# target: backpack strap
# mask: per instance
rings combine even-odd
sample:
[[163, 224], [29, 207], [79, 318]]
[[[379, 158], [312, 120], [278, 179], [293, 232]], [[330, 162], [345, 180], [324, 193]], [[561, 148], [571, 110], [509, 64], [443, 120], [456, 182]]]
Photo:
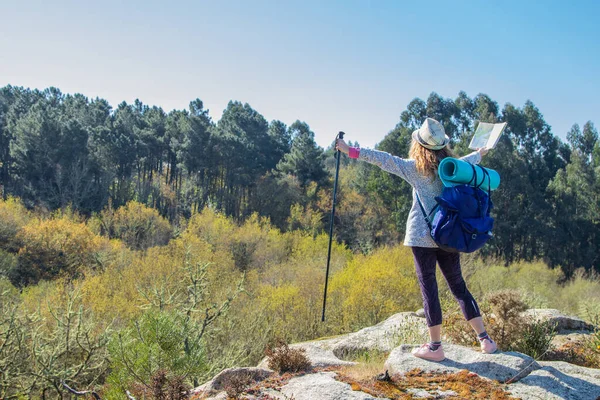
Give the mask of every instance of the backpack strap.
[[489, 173], [485, 168], [481, 167], [483, 172], [485, 176], [484, 175], [484, 180], [485, 182], [485, 177], [489, 178], [488, 179], [488, 198], [491, 198], [491, 178]]
[[469, 164], [471, 167], [473, 172], [472, 177], [470, 180], [467, 184], [467, 185], [477, 187], [477, 176], [475, 167], [473, 164], [469, 163]]
[[440, 205], [437, 205], [431, 210], [429, 214], [427, 214], [423, 205], [420, 200], [419, 196], [416, 190], [415, 191], [416, 197], [420, 208], [428, 227], [431, 233], [432, 228], [432, 224], [430, 219], [432, 214], [434, 213], [439, 206]]
[[477, 166], [478, 167], [482, 170], [483, 175], [481, 183], [477, 183], [477, 177], [475, 165], [471, 164], [470, 164], [473, 170], [473, 176], [467, 185], [471, 185], [477, 188], [481, 188], [481, 187], [485, 182], [487, 177], [488, 183], [488, 196], [491, 196], [491, 178], [488, 171], [484, 168], [478, 165]]

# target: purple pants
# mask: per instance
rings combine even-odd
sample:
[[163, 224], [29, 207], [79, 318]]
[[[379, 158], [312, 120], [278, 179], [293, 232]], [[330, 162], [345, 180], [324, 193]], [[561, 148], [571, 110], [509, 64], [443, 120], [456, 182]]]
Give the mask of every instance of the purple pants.
[[422, 295], [426, 320], [429, 327], [438, 325], [442, 323], [442, 312], [439, 299], [436, 275], [436, 262], [438, 263], [452, 293], [458, 302], [466, 320], [481, 316], [479, 309], [462, 276], [460, 264], [460, 258], [459, 253], [452, 253], [436, 248], [412, 247], [416, 269]]

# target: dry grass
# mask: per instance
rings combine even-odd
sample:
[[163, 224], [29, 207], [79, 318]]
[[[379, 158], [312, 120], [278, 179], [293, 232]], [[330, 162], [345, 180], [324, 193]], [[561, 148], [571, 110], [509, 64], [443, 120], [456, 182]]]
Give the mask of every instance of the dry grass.
[[355, 381], [362, 381], [367, 380], [377, 375], [383, 371], [383, 367], [388, 355], [387, 353], [376, 353], [373, 355], [366, 353], [360, 357], [353, 359], [359, 364], [341, 367], [339, 373]]

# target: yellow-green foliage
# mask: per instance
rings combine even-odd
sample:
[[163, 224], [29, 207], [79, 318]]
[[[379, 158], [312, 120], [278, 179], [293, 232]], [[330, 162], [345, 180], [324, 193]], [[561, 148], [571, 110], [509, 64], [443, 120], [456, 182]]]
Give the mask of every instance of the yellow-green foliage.
[[467, 280], [469, 290], [478, 298], [492, 291], [504, 289], [514, 289], [518, 291], [526, 304], [531, 308], [554, 308], [566, 313], [576, 315], [589, 321], [590, 316], [600, 312], [600, 279], [597, 274], [586, 274], [581, 270], [577, 271], [571, 279], [565, 282], [564, 275], [560, 268], [551, 269], [545, 264], [541, 262], [519, 262], [506, 267], [499, 264], [488, 264], [478, 261], [473, 267], [473, 271]]
[[[321, 320], [323, 294], [329, 237], [309, 230], [299, 230], [282, 233], [263, 218], [253, 215], [240, 225], [210, 208], [193, 214], [176, 238], [161, 246], [150, 247], [144, 251], [130, 251], [119, 239], [110, 240], [94, 232], [100, 219], [83, 222], [82, 218], [68, 211], [43, 219], [30, 216], [18, 223], [20, 206], [14, 201], [0, 203], [0, 210], [12, 210], [18, 248], [19, 268], [25, 283], [34, 279], [64, 277], [26, 287], [21, 294], [12, 289], [8, 291], [20, 301], [24, 315], [37, 315], [40, 332], [53, 331], [51, 308], [65, 303], [69, 293], [76, 290], [87, 321], [91, 321], [98, 335], [108, 329], [116, 334], [135, 325], [145, 313], [158, 311], [192, 317], [202, 326], [203, 309], [214, 310], [232, 298], [219, 318], [215, 319], [201, 342], [206, 371], [244, 364], [253, 366], [263, 357], [265, 346], [276, 337], [295, 342], [347, 332], [378, 323], [396, 312], [415, 310], [423, 306], [410, 249], [401, 245], [380, 248], [366, 255], [355, 255], [343, 245], [333, 242], [325, 324]], [[551, 270], [542, 263], [519, 263], [508, 267], [463, 256], [463, 270], [470, 289], [484, 307], [484, 295], [497, 289], [516, 289], [530, 307], [554, 307], [566, 312], [579, 314], [600, 302], [600, 283], [597, 277], [578, 274], [564, 285], [560, 269]], [[192, 281], [189, 269], [194, 266], [203, 266], [199, 271], [202, 297], [192, 311], [182, 312], [189, 305]], [[445, 310], [458, 309], [439, 273], [438, 277]], [[131, 204], [121, 212], [132, 214], [138, 205]], [[243, 275], [243, 293], [236, 292]], [[116, 389], [108, 384], [106, 393]], [[408, 340], [403, 333], [398, 340]]]
[[109, 266], [102, 272], [89, 275], [83, 282], [82, 292], [86, 303], [96, 314], [113, 316], [119, 320], [127, 320], [137, 317], [146, 307], [153, 306], [168, 308], [173, 306], [186, 292], [187, 285], [185, 278], [186, 256], [189, 262], [211, 262], [207, 272], [211, 290], [219, 294], [238, 283], [239, 275], [233, 269], [232, 263], [229, 258], [220, 259], [216, 257], [207, 243], [194, 236], [184, 234], [181, 238], [171, 241], [167, 246], [150, 248], [145, 254], [132, 255], [130, 264], [117, 264]]
[[15, 240], [16, 235], [21, 228], [27, 223], [30, 218], [30, 214], [23, 205], [19, 199], [10, 197], [6, 200], [0, 200], [0, 249], [11, 251], [17, 251], [18, 246]]
[[593, 273], [584, 274], [583, 270], [577, 270], [574, 275], [561, 289], [558, 293], [556, 307], [566, 312], [570, 312], [576, 314], [590, 322], [600, 322], [593, 320], [600, 316], [600, 275]]
[[232, 220], [221, 213], [206, 207], [201, 213], [194, 214], [190, 219], [187, 226], [187, 232], [191, 233], [209, 244], [213, 247], [213, 250], [221, 249], [225, 249], [227, 246], [224, 241], [231, 237], [236, 228], [235, 224]]
[[[256, 296], [256, 302], [251, 305], [265, 311], [264, 322], [272, 329], [275, 336], [291, 341], [304, 340], [329, 333], [333, 329], [339, 330], [338, 326], [334, 325], [332, 318], [327, 325], [320, 322], [327, 259], [328, 235], [320, 234], [314, 240], [309, 232], [296, 231], [283, 234], [283, 244], [290, 249], [289, 256], [278, 263], [268, 263], [256, 276], [257, 281], [249, 286], [248, 291], [251, 296]], [[337, 243], [333, 243], [330, 267], [330, 280], [337, 271], [341, 270], [351, 255], [349, 251]], [[330, 302], [329, 307], [335, 308], [334, 304]], [[303, 320], [303, 325], [297, 322]]]
[[[351, 247], [360, 249], [363, 253], [367, 253], [382, 245], [398, 243], [400, 237], [395, 226], [395, 220], [379, 196], [373, 196], [356, 190], [356, 175], [361, 173], [357, 164], [344, 168], [340, 173], [340, 181], [336, 212], [336, 230], [345, 234], [344, 240], [351, 242]], [[324, 198], [331, 202], [331, 193]], [[328, 204], [326, 209], [330, 209], [332, 205]]]
[[476, 297], [480, 297], [490, 292], [503, 289], [514, 289], [520, 292], [523, 301], [531, 308], [547, 308], [557, 306], [555, 299], [560, 287], [559, 282], [565, 278], [560, 268], [552, 269], [542, 262], [521, 262], [513, 264], [507, 267], [500, 264], [478, 262], [474, 272], [467, 281], [469, 289]]
[[124, 206], [119, 208], [115, 211], [110, 207], [102, 211], [98, 216], [90, 220], [90, 225], [96, 232], [104, 234], [112, 238], [120, 239], [131, 248], [137, 250], [146, 249], [153, 246], [162, 245], [166, 244], [170, 239], [172, 232], [172, 228], [167, 220], [160, 215], [156, 209], [150, 208], [136, 201], [130, 201]]
[[289, 230], [302, 230], [309, 233], [315, 237], [322, 228], [322, 214], [318, 211], [316, 211], [309, 207], [306, 208], [299, 204], [294, 204], [290, 209], [290, 215], [287, 221]]
[[79, 276], [86, 269], [93, 269], [101, 266], [106, 254], [111, 252], [119, 247], [119, 243], [112, 243], [107, 239], [93, 233], [84, 222], [75, 221], [72, 216], [67, 214], [59, 214], [49, 219], [34, 218], [19, 231], [16, 238], [20, 246], [18, 253], [19, 262], [17, 268], [12, 270], [10, 276], [12, 281], [17, 284], [32, 284], [44, 279], [52, 279], [58, 276], [64, 276], [72, 278]]
[[355, 257], [344, 270], [334, 276], [331, 283], [332, 298], [336, 300], [340, 306], [339, 313], [344, 316], [343, 322], [347, 328], [353, 329], [363, 326], [376, 323], [396, 312], [405, 311], [413, 311], [421, 306], [421, 298], [414, 268], [412, 255], [408, 247], [398, 246], [391, 248], [386, 247], [375, 251], [372, 255]]

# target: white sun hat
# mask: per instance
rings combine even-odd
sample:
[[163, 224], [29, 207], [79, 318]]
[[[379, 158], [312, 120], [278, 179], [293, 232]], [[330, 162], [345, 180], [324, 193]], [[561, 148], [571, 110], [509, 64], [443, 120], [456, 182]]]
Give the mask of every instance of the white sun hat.
[[426, 118], [421, 127], [412, 133], [412, 138], [425, 148], [433, 150], [439, 150], [445, 147], [449, 143], [450, 139], [445, 133], [443, 125], [435, 119], [430, 118]]

